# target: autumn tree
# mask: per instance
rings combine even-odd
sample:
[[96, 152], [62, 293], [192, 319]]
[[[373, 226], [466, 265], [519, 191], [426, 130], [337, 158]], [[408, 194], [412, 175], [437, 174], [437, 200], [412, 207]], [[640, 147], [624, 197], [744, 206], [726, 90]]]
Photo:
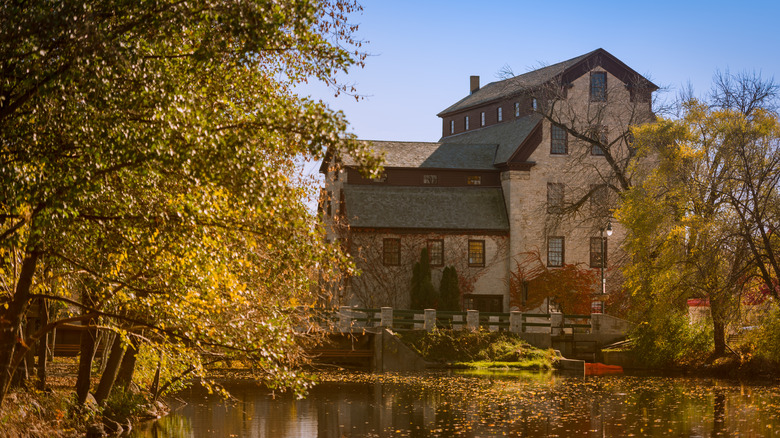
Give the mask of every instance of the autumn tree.
[[742, 94], [758, 99], [749, 103], [732, 97], [736, 91], [752, 88], [744, 76], [736, 79], [741, 87], [725, 89], [722, 76], [712, 97], [712, 106], [690, 98], [681, 103], [681, 118], [658, 121], [635, 130], [636, 143], [644, 156], [653, 156], [657, 165], [642, 176], [642, 183], [627, 192], [618, 216], [629, 231], [628, 248], [633, 263], [625, 270], [629, 288], [634, 295], [635, 318], [648, 324], [666, 324], [664, 316], [683, 312], [686, 298], [707, 298], [711, 306], [713, 337], [716, 356], [724, 353], [726, 328], [738, 311], [745, 285], [757, 274], [776, 298], [774, 261], [775, 253], [772, 231], [778, 217], [772, 214], [777, 201], [776, 167], [779, 127], [777, 116], [763, 105], [771, 95], [760, 90], [777, 88], [754, 77], [751, 81], [755, 93]]
[[557, 308], [560, 312], [572, 314], [586, 314], [590, 313], [591, 298], [598, 283], [597, 272], [574, 264], [566, 264], [560, 268], [548, 268], [542, 260], [538, 251], [521, 254], [515, 261], [515, 268], [509, 275], [510, 305], [524, 311], [536, 309], [547, 303]]
[[[350, 92], [332, 78], [364, 60], [348, 16], [360, 8], [351, 1], [128, 1], [66, 2], [33, 1], [4, 6], [0, 12], [0, 134], [0, 402], [23, 355], [44, 335], [62, 324], [89, 323], [92, 328], [133, 335], [125, 326], [145, 328], [144, 339], [169, 356], [192, 360], [204, 354], [233, 354], [248, 360], [261, 378], [274, 384], [301, 388], [304, 383], [293, 369], [300, 360], [292, 306], [309, 301], [309, 268], [339, 265], [338, 250], [326, 244], [303, 202], [307, 195], [294, 173], [295, 158], [321, 157], [328, 146], [371, 161], [346, 131], [346, 120], [323, 104], [295, 95], [294, 85], [316, 79], [341, 92]], [[64, 303], [66, 311], [31, 335], [22, 331], [32, 301], [40, 299]]]

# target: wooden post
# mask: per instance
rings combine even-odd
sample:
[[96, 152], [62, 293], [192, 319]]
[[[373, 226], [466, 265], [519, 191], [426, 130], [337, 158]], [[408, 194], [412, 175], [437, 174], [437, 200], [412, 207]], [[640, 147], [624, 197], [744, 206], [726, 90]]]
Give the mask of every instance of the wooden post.
[[[37, 369], [37, 385], [39, 390], [44, 390], [45, 388], [47, 376], [47, 347], [49, 335], [48, 332], [40, 338], [37, 345], [37, 354], [38, 358]], [[40, 297], [39, 306], [39, 314], [40, 328], [48, 324], [48, 303], [46, 299]]]

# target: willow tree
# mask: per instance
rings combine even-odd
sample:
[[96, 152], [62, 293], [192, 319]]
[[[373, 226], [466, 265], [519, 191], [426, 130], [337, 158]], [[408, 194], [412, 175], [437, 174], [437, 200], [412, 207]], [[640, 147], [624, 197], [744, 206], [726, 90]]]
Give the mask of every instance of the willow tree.
[[617, 216], [629, 231], [627, 246], [633, 262], [626, 270], [628, 285], [634, 296], [633, 304], [639, 321], [664, 326], [669, 315], [684, 312], [686, 298], [706, 298], [711, 306], [713, 338], [716, 356], [724, 353], [726, 328], [737, 314], [746, 283], [755, 275], [765, 282], [768, 290], [775, 294], [773, 262], [776, 251], [775, 240], [770, 236], [778, 218], [773, 212], [778, 199], [777, 187], [768, 176], [777, 177], [777, 170], [772, 168], [778, 157], [780, 126], [776, 115], [759, 107], [746, 114], [733, 108], [712, 107], [694, 99], [682, 103], [682, 117], [676, 120], [662, 120], [635, 130], [637, 142], [643, 153], [653, 157], [657, 165], [648, 171], [641, 184], [627, 192]]
[[[321, 103], [297, 96], [292, 88], [308, 80], [323, 81], [337, 92], [351, 92], [332, 78], [364, 61], [349, 16], [361, 8], [350, 0], [227, 1], [108, 0], [95, 2], [33, 0], [0, 8], [0, 249], [0, 401], [4, 397], [21, 358], [37, 339], [59, 325], [84, 321], [124, 334], [140, 327], [161, 352], [189, 351], [190, 355], [230, 352], [251, 360], [262, 377], [272, 384], [299, 386], [301, 382], [291, 367], [299, 359], [290, 307], [309, 301], [309, 272], [316, 266], [330, 266], [342, 259], [323, 239], [303, 203], [307, 194], [292, 172], [296, 158], [321, 156], [329, 146], [371, 160], [345, 131], [347, 121]], [[33, 299], [62, 301], [69, 312], [31, 335], [20, 331]]]

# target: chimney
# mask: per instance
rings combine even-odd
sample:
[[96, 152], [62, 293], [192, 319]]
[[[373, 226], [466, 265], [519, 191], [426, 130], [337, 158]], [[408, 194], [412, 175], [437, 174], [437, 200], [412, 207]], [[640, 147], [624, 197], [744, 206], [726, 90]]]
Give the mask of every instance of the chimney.
[[481, 77], [472, 75], [471, 77], [470, 75], [470, 93], [472, 94], [480, 89], [480, 78]]

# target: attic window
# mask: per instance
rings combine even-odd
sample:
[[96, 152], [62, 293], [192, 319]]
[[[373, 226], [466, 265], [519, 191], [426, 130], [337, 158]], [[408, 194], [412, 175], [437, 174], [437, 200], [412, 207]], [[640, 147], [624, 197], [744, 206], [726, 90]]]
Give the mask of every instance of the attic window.
[[532, 98], [532, 108], [535, 112], [538, 108], [538, 103], [536, 98]]
[[455, 124], [454, 120], [451, 120], [450, 123], [450, 134], [454, 134], [455, 128]]
[[592, 72], [590, 79], [590, 101], [597, 102], [602, 102], [607, 100], [607, 80], [605, 72]]
[[438, 180], [437, 175], [424, 175], [423, 183], [426, 184], [437, 184]]
[[519, 102], [515, 102], [514, 105], [515, 113], [515, 117], [519, 117], [520, 115], [520, 106]]
[[469, 130], [469, 116], [465, 116], [464, 123], [465, 126], [465, 130]]
[[483, 110], [480, 115], [480, 126], [485, 126], [485, 113]]
[[481, 176], [468, 176], [467, 179], [467, 184], [470, 185], [481, 185]]
[[502, 109], [500, 106], [497, 110], [497, 118], [498, 122], [502, 122], [503, 118], [502, 113]]

